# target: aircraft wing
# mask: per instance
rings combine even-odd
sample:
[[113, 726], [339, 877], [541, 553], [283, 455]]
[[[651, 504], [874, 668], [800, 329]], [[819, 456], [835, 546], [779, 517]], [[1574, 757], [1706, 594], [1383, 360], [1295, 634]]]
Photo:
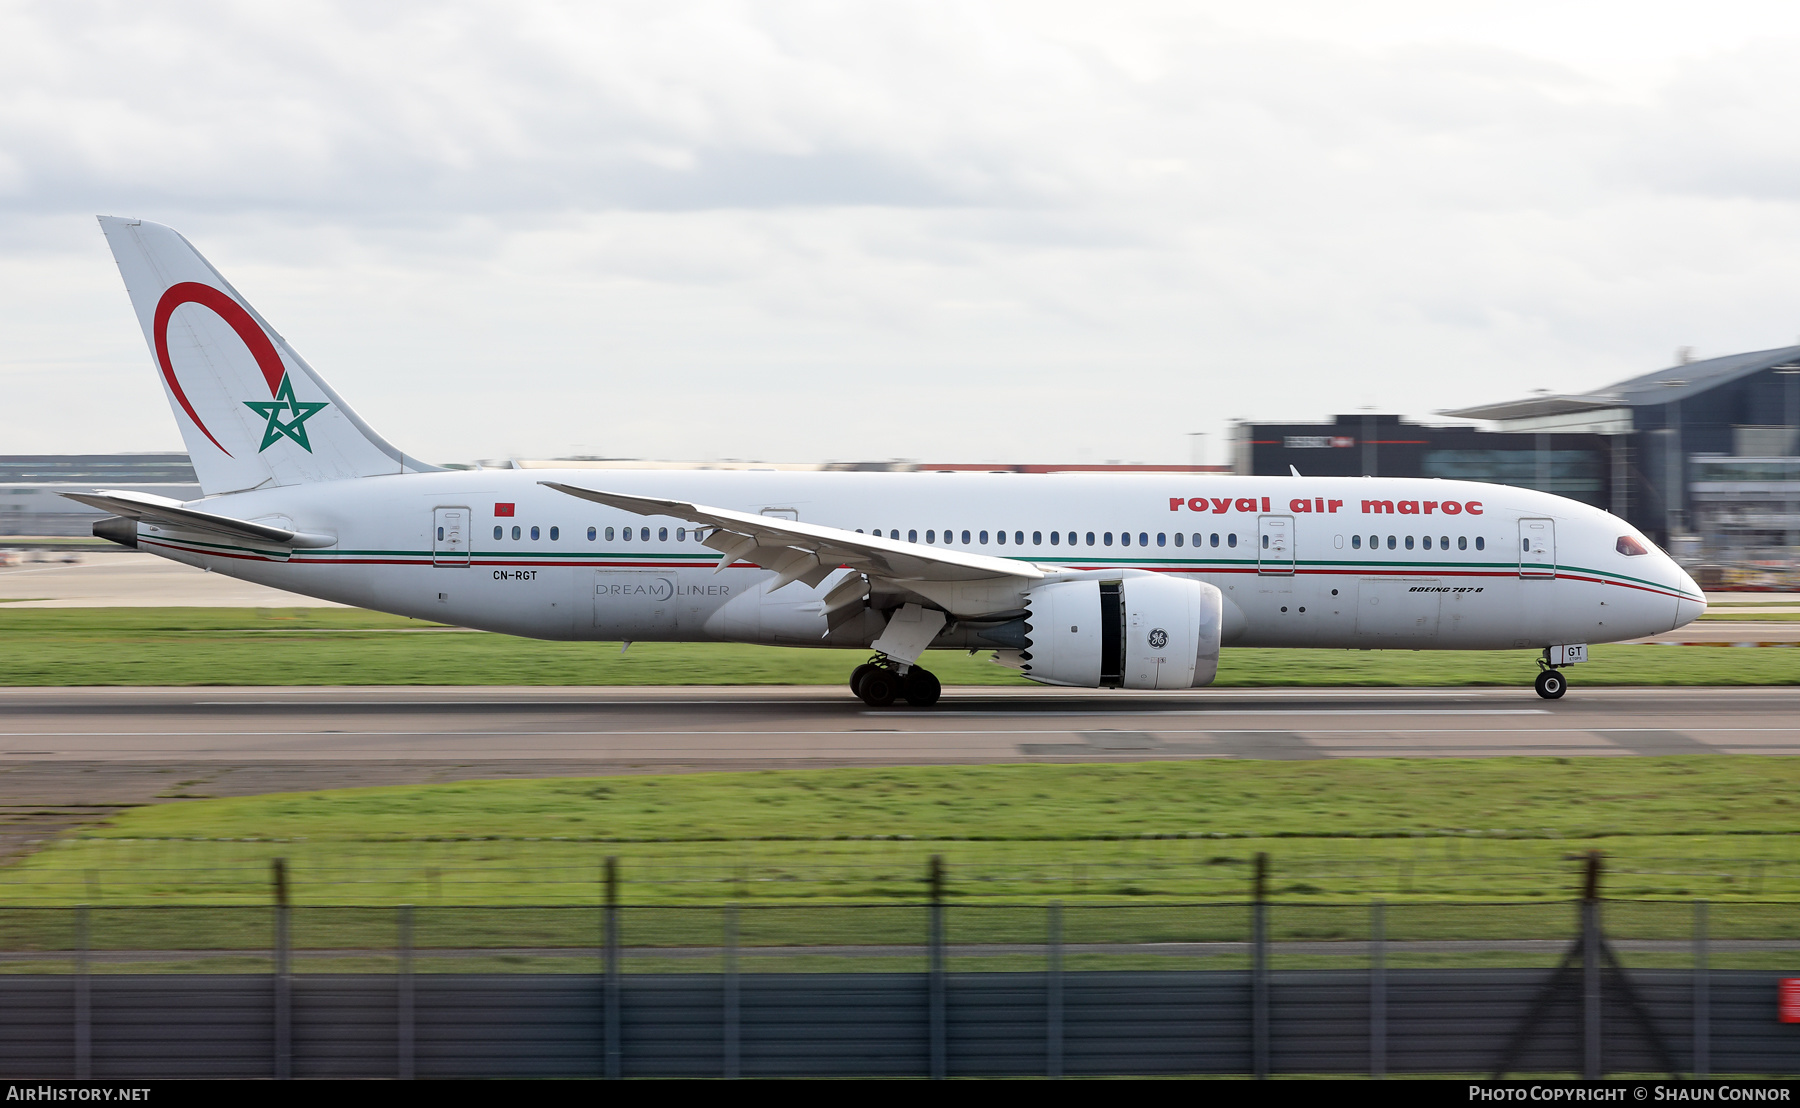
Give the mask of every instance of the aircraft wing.
[[1045, 571], [1025, 561], [889, 539], [854, 531], [679, 501], [588, 489], [559, 482], [545, 481], [539, 483], [566, 494], [641, 515], [680, 518], [711, 529], [703, 544], [721, 552], [720, 570], [743, 558], [779, 573], [779, 588], [798, 579], [814, 587], [839, 566], [847, 566], [870, 576], [901, 582], [967, 582], [1000, 579], [1031, 581], [1046, 577]]
[[242, 520], [185, 507], [180, 501], [150, 494], [112, 490], [96, 490], [89, 494], [63, 493], [64, 497], [143, 523], [185, 531], [196, 531], [228, 538], [294, 547], [313, 548], [332, 546], [337, 542], [335, 537], [303, 532]]

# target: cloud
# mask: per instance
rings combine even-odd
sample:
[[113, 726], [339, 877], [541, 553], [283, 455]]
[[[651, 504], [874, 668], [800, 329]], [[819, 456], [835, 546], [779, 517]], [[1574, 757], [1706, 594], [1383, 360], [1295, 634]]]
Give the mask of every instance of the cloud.
[[[1623, 37], [1604, 13], [1525, 3], [1446, 14], [1439, 5], [1373, 4], [1352, 21], [1333, 6], [761, 3], [351, 5], [314, 0], [287, 5], [43, 3], [0, 8], [0, 375], [41, 410], [0, 414], [0, 437], [36, 450], [175, 445], [172, 422], [141, 417], [161, 403], [90, 215], [102, 211], [176, 223], [394, 440], [434, 458], [522, 451], [807, 457], [1187, 459], [1186, 431], [1222, 435], [1230, 416], [1314, 417], [1366, 403], [1418, 413], [1545, 387], [1585, 389], [1656, 366], [1679, 344], [1717, 353], [1791, 340], [1800, 164], [1783, 144], [1797, 105], [1782, 67], [1794, 30], [1764, 8], [1723, 3], [1699, 42], [1680, 23], [1637, 18]], [[104, 379], [122, 402], [77, 418], [42, 418]]]

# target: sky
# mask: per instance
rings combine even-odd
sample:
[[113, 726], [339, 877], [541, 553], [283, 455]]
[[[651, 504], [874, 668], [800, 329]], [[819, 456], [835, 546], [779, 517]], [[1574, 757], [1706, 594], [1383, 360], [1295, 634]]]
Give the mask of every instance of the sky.
[[183, 448], [94, 214], [148, 218], [179, 228], [370, 423], [407, 452], [432, 461], [577, 455], [698, 459], [1225, 463], [1232, 420], [1319, 420], [1369, 407], [1414, 416], [1546, 390], [1581, 392], [1671, 364], [1682, 346], [1703, 357], [1800, 342], [1799, 6], [1770, 3], [1310, 2], [699, 2], [171, 3], [0, 0], [0, 454]]

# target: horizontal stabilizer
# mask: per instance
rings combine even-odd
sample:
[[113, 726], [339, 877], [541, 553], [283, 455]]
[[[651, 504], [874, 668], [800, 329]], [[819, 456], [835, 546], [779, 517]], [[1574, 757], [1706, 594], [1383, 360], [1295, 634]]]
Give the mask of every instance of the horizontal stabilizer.
[[185, 507], [181, 501], [144, 493], [110, 490], [97, 490], [89, 494], [63, 493], [64, 497], [149, 525], [185, 531], [195, 531], [235, 539], [299, 548], [317, 548], [335, 545], [336, 537], [292, 530], [233, 518]]

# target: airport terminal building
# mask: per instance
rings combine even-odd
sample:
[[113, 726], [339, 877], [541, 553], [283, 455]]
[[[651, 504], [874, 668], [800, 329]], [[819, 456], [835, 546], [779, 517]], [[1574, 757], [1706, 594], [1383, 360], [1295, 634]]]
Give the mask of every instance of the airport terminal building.
[[1329, 424], [1242, 424], [1238, 428], [1234, 469], [1239, 473], [1284, 474], [1291, 465], [1306, 474], [1440, 477], [1488, 481], [1544, 490], [1605, 508], [1628, 520], [1717, 583], [1788, 585], [1800, 560], [1800, 350], [1800, 346], [1687, 362], [1583, 394], [1539, 394], [1440, 414], [1485, 423], [1487, 428], [1416, 424], [1392, 415], [1344, 414]]

